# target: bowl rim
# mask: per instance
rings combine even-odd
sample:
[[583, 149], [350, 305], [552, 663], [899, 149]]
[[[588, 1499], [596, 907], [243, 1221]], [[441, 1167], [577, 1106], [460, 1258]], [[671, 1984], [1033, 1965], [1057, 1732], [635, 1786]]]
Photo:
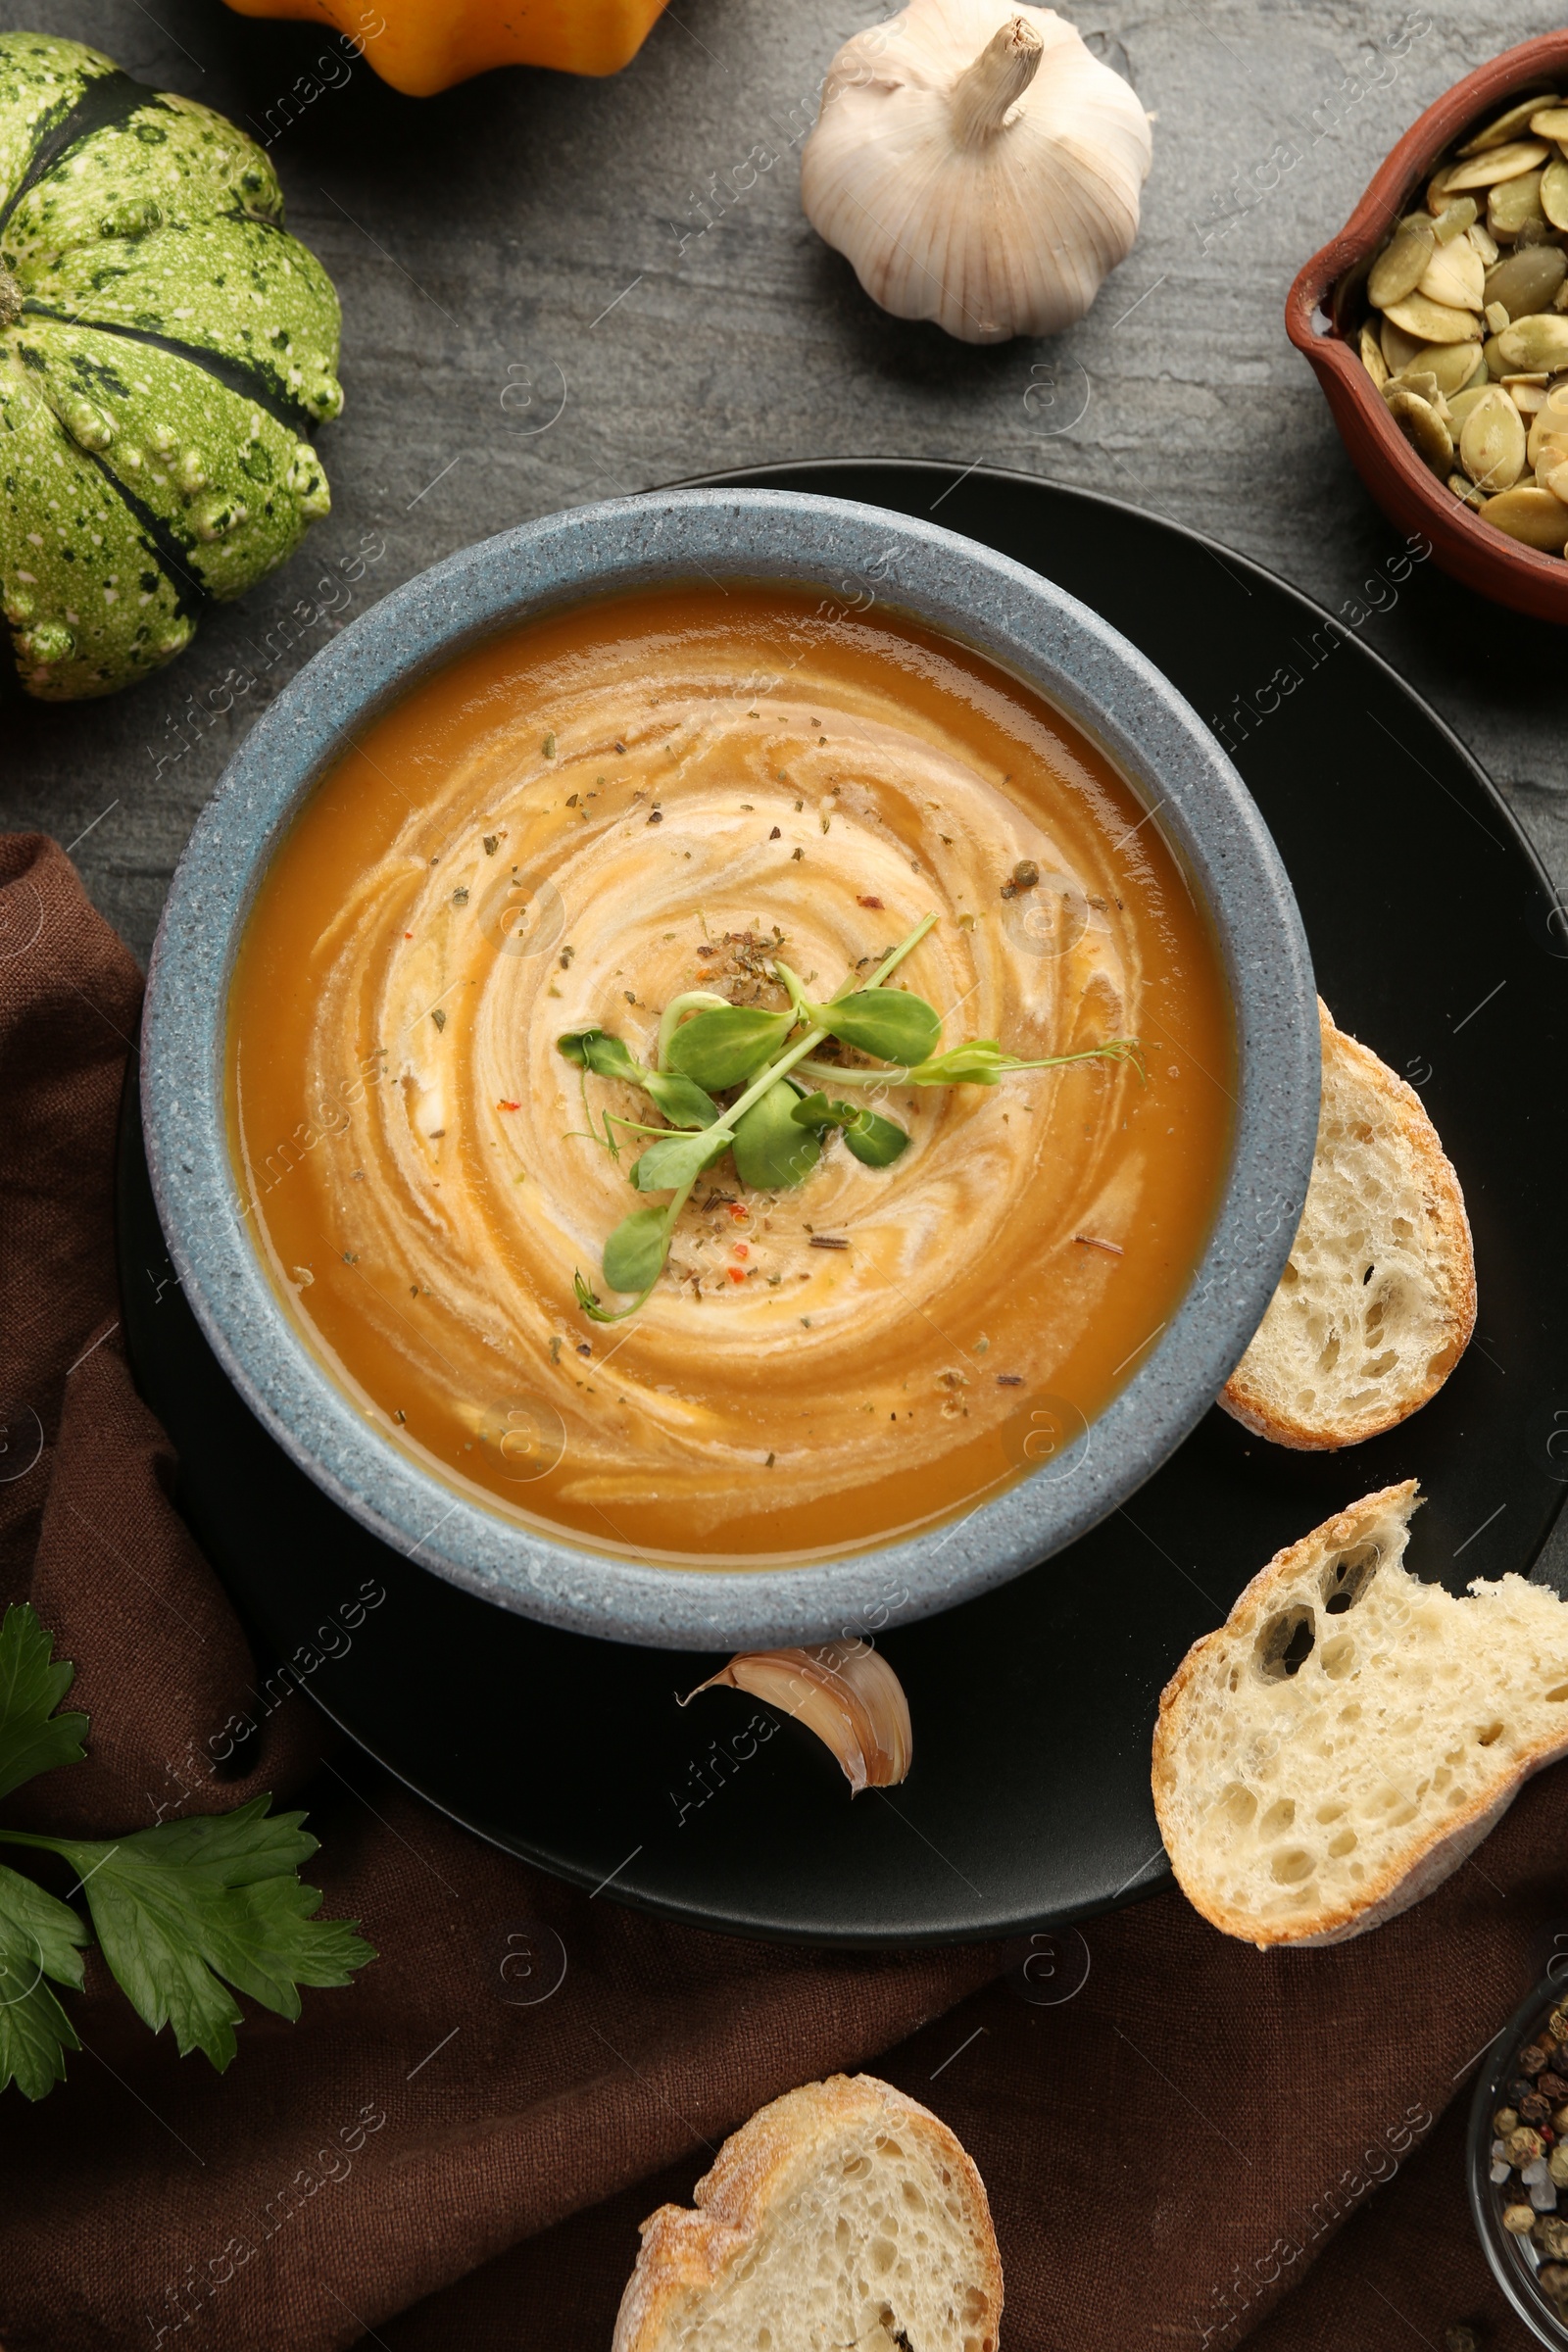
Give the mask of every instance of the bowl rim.
[[[1355, 351], [1333, 322], [1332, 301], [1340, 281], [1372, 252], [1405, 210], [1412, 188], [1424, 182], [1440, 154], [1465, 126], [1536, 81], [1561, 80], [1568, 73], [1568, 27], [1542, 34], [1501, 53], [1449, 87], [1422, 113], [1388, 153], [1341, 229], [1301, 267], [1288, 293], [1285, 316], [1288, 336], [1324, 380], [1332, 378], [1368, 427], [1379, 461], [1404, 487], [1406, 498], [1459, 536], [1486, 569], [1508, 573], [1535, 592], [1532, 612], [1556, 602], [1568, 619], [1568, 563], [1510, 539], [1464, 506], [1421, 461], [1396, 425]], [[1325, 330], [1314, 322], [1326, 316], [1331, 323]]]
[[[143, 1114], [155, 1200], [177, 1273], [210, 1345], [250, 1408], [295, 1462], [362, 1525], [450, 1582], [564, 1630], [650, 1646], [703, 1650], [794, 1644], [862, 1632], [896, 1590], [901, 1618], [914, 1620], [1002, 1585], [1071, 1542], [1130, 1496], [1197, 1424], [1248, 1345], [1278, 1282], [1303, 1204], [1316, 1135], [1321, 1060], [1315, 988], [1300, 915], [1273, 840], [1234, 765], [1189, 704], [1144, 655], [1077, 599], [1025, 566], [935, 524], [860, 503], [770, 489], [662, 491], [564, 511], [466, 548], [386, 594], [313, 657], [254, 724], [198, 819], [174, 875], [151, 957], [140, 1060]], [[293, 1325], [251, 1240], [227, 1143], [224, 1069], [229, 973], [257, 884], [293, 813], [361, 725], [468, 648], [546, 611], [658, 582], [708, 575], [822, 584], [876, 566], [887, 604], [943, 630], [1031, 685], [1100, 744], [1158, 820], [1208, 912], [1230, 989], [1237, 1047], [1237, 1100], [1230, 1157], [1207, 1245], [1184, 1298], [1131, 1379], [1078, 1440], [1039, 1470], [937, 1528], [826, 1562], [725, 1571], [640, 1562], [525, 1528], [424, 1468], [372, 1426]]]
[[1480, 2073], [1472, 2095], [1467, 2130], [1467, 2188], [1473, 2223], [1493, 2276], [1510, 2307], [1540, 2342], [1556, 2352], [1568, 2343], [1568, 2325], [1558, 2321], [1522, 2258], [1509, 2259], [1509, 2245], [1495, 2211], [1490, 2177], [1491, 2119], [1498, 2104], [1501, 2086], [1528, 2030], [1553, 2007], [1568, 2001], [1568, 1974], [1555, 1979], [1549, 1965], [1495, 2038], [1502, 2055]]

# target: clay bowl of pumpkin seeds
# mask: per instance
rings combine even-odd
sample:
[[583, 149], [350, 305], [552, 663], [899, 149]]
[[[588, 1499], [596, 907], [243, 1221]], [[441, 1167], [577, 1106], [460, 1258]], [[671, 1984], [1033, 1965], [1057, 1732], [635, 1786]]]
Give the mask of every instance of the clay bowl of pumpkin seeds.
[[1345, 229], [1300, 271], [1287, 304], [1287, 331], [1316, 370], [1350, 457], [1372, 496], [1405, 534], [1423, 534], [1440, 565], [1489, 597], [1544, 618], [1568, 623], [1568, 30], [1524, 43], [1463, 80], [1426, 112], [1388, 157]]

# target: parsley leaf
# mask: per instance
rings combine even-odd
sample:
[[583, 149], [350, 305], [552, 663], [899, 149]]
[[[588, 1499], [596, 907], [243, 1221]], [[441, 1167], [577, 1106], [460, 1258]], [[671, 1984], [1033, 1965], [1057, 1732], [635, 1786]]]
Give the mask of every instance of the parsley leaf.
[[39, 2100], [65, 2074], [64, 2053], [81, 2045], [45, 1978], [80, 1987], [83, 1966], [76, 1947], [88, 1941], [87, 1930], [69, 1907], [13, 1870], [0, 1866], [0, 2090], [14, 2081], [29, 2100]]
[[322, 1897], [295, 1875], [318, 1842], [301, 1830], [302, 1812], [268, 1816], [271, 1797], [264, 1795], [226, 1815], [185, 1817], [110, 1842], [40, 1838], [76, 1868], [106, 1961], [141, 2017], [155, 2032], [170, 2023], [182, 2057], [199, 2046], [220, 2072], [235, 2055], [234, 2028], [243, 2016], [226, 1985], [232, 1985], [276, 2013], [293, 2020], [300, 2014], [299, 1985], [339, 1986], [375, 1952], [355, 1933], [358, 1922], [314, 1919]]
[[52, 1662], [53, 1638], [40, 1623], [30, 1604], [10, 1605], [0, 1625], [0, 1798], [44, 1770], [83, 1760], [88, 1718], [83, 1713], [53, 1714], [74, 1679], [74, 1666], [66, 1661]]

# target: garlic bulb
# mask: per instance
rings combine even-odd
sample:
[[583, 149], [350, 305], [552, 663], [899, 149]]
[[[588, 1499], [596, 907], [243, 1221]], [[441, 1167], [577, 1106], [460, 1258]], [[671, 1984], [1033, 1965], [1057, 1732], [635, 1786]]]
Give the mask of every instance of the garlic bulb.
[[685, 1704], [706, 1690], [724, 1685], [744, 1690], [798, 1719], [832, 1750], [857, 1794], [867, 1787], [894, 1786], [905, 1780], [912, 1761], [912, 1734], [906, 1697], [894, 1671], [866, 1641], [847, 1640], [808, 1648], [741, 1654], [679, 1703]]
[[1104, 275], [1126, 256], [1138, 231], [1140, 191], [1152, 158], [1149, 121], [1129, 84], [1093, 56], [1074, 27], [1044, 7], [1004, 8], [997, 0], [912, 0], [898, 16], [850, 39], [827, 75], [819, 118], [803, 150], [801, 198], [820, 236], [849, 259], [871, 299], [900, 318], [933, 319], [954, 336], [973, 343], [1054, 333], [1086, 314]]

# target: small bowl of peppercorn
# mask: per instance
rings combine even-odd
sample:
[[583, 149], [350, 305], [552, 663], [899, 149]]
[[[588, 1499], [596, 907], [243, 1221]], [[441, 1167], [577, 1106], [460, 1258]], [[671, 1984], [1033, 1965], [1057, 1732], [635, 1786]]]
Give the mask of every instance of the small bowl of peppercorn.
[[1568, 1985], [1548, 1975], [1522, 2004], [1494, 2046], [1498, 2055], [1477, 2085], [1469, 2134], [1469, 2193], [1477, 2229], [1491, 2268], [1510, 2305], [1540, 2342], [1563, 2352], [1568, 2346]]

